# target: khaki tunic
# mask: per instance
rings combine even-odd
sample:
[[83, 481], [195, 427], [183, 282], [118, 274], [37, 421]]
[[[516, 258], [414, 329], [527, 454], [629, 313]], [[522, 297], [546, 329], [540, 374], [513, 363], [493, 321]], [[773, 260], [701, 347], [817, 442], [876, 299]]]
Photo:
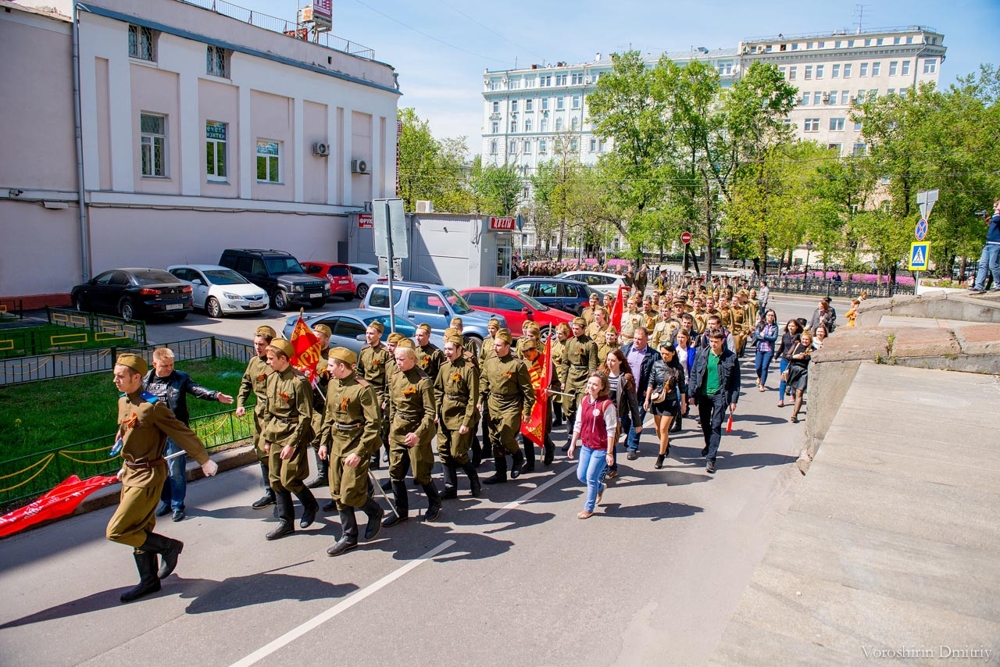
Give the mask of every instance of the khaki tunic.
[[606, 323], [604, 326], [600, 325], [594, 320], [587, 328], [586, 334], [598, 344], [603, 344], [606, 330], [607, 331], [610, 325]]
[[[389, 378], [389, 392], [392, 405], [392, 420], [389, 432], [390, 480], [398, 482], [403, 481], [408, 470], [412, 465], [414, 481], [422, 485], [430, 482], [434, 459], [431, 443], [435, 434], [434, 420], [436, 412], [432, 380], [415, 365], [409, 371], [396, 370]], [[412, 447], [405, 446], [405, 439], [408, 433], [416, 433], [419, 442]]]
[[[553, 375], [552, 387], [558, 390], [566, 384], [567, 374], [567, 370], [562, 364], [562, 360], [565, 354], [565, 342], [559, 341], [557, 336], [552, 336], [551, 349], [551, 360], [555, 371]], [[561, 403], [561, 397], [553, 397], [553, 401], [558, 398]]]
[[485, 367], [485, 361], [488, 359], [496, 356], [494, 346], [495, 342], [495, 338], [491, 337], [486, 337], [483, 342], [479, 354], [479, 366], [481, 369]]
[[[107, 540], [126, 544], [138, 549], [145, 543], [146, 536], [155, 526], [155, 511], [165, 482], [168, 476], [168, 465], [163, 459], [167, 438], [171, 439], [202, 466], [210, 460], [205, 447], [192, 430], [176, 418], [164, 402], [157, 400], [150, 402], [151, 395], [144, 391], [120, 397], [118, 404], [118, 434], [123, 440], [122, 456], [123, 462], [122, 488], [119, 505], [106, 528]], [[143, 467], [134, 469], [135, 464]]]
[[695, 325], [697, 333], [703, 333], [706, 329], [707, 325], [707, 321], [710, 315], [707, 311], [696, 312], [693, 315], [695, 321]]
[[[329, 461], [329, 470], [328, 474], [331, 498], [337, 502], [340, 509], [362, 507], [367, 500], [369, 466], [371, 457], [381, 447], [380, 432], [382, 417], [374, 387], [354, 372], [342, 381], [332, 377], [327, 390], [325, 413], [321, 437], [322, 447], [326, 448]], [[355, 467], [348, 467], [343, 463], [350, 454], [356, 454], [362, 461]]]
[[563, 391], [574, 395], [564, 397], [564, 409], [568, 416], [575, 409], [586, 390], [586, 383], [590, 374], [597, 369], [598, 349], [594, 341], [585, 335], [584, 336], [567, 338], [562, 364], [566, 377]]
[[[290, 366], [282, 372], [275, 372], [267, 380], [267, 413], [263, 421], [261, 439], [263, 443], [269, 443], [269, 478], [272, 489], [278, 492], [289, 491], [299, 494], [304, 487], [302, 481], [310, 474], [306, 450], [313, 437], [312, 424], [313, 411], [312, 402], [312, 390], [308, 382], [302, 374]], [[284, 446], [291, 446], [295, 449], [291, 458], [284, 460], [279, 457]]]
[[598, 349], [598, 366], [605, 364], [608, 354], [613, 350], [619, 348], [618, 344], [612, 345], [602, 344]]
[[441, 365], [446, 361], [446, 358], [441, 350], [434, 345], [429, 343], [428, 345], [416, 348], [417, 365], [428, 377], [433, 382], [436, 378]]
[[587, 306], [583, 310], [580, 317], [583, 317], [588, 327], [594, 320], [594, 308]]
[[[509, 354], [504, 357], [495, 357], [487, 361], [482, 378], [483, 391], [489, 393], [488, 408], [493, 449], [496, 456], [504, 451], [514, 454], [520, 451], [516, 438], [519, 433], [522, 419], [529, 416], [535, 401], [535, 397], [528, 371], [524, 363]], [[594, 357], [596, 362], [596, 351]]]
[[656, 324], [661, 320], [659, 313], [655, 310], [651, 310], [647, 311], [643, 311], [643, 325], [646, 329], [647, 333], [651, 333]]
[[[479, 414], [478, 410], [480, 373], [471, 360], [461, 357], [454, 361], [447, 361], [441, 367], [434, 385], [435, 400], [439, 410], [438, 417], [438, 453], [443, 464], [447, 465], [452, 460], [461, 466], [469, 462], [468, 451], [479, 421]], [[469, 430], [463, 434], [458, 432], [463, 425]]]
[[644, 326], [644, 321], [645, 317], [642, 312], [637, 312], [633, 313], [627, 311], [622, 315], [620, 337], [621, 342], [633, 339], [635, 329], [639, 326]]
[[252, 392], [256, 397], [256, 402], [252, 409], [252, 421], [253, 431], [252, 442], [259, 461], [266, 461], [268, 457], [263, 450], [259, 437], [261, 431], [262, 419], [266, 412], [266, 392], [267, 378], [275, 371], [266, 363], [266, 357], [254, 356], [249, 362], [242, 379], [239, 392], [236, 398], [236, 408], [245, 407], [245, 402]]

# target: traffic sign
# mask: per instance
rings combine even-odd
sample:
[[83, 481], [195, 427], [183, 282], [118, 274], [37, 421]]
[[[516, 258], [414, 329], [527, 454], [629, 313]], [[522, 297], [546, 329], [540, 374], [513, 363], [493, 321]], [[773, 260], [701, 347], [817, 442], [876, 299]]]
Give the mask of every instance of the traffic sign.
[[681, 236], [681, 240], [685, 245], [690, 244], [692, 239], [692, 235], [689, 231], [684, 231]]
[[917, 195], [917, 201], [920, 207], [921, 217], [926, 220], [930, 215], [935, 203], [938, 199], [939, 191], [935, 188], [934, 190], [920, 191]]
[[374, 236], [375, 253], [377, 257], [408, 258], [408, 240], [406, 232], [406, 224], [403, 200], [398, 198], [376, 199], [372, 201], [372, 221]]
[[523, 229], [525, 222], [523, 215], [520, 212], [516, 215], [515, 222], [518, 231], [523, 231]]
[[929, 252], [929, 242], [916, 242], [911, 244], [909, 259], [909, 270], [914, 271], [924, 271], [928, 270]]
[[928, 230], [928, 224], [927, 220], [922, 218], [917, 222], [915, 229], [915, 237], [917, 241], [923, 241], [927, 234]]

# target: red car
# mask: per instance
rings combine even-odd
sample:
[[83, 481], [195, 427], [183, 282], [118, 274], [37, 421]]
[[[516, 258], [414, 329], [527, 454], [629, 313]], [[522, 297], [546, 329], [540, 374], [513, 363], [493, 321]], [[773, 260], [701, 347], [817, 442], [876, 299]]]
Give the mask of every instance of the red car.
[[500, 287], [477, 287], [463, 290], [460, 293], [469, 305], [476, 310], [499, 314], [505, 317], [514, 337], [520, 337], [524, 320], [532, 320], [539, 325], [544, 342], [557, 325], [564, 322], [568, 324], [572, 321], [573, 315], [544, 305], [533, 298], [514, 290]]
[[329, 282], [331, 290], [331, 296], [339, 296], [345, 301], [350, 301], [354, 299], [356, 290], [351, 271], [349, 266], [341, 263], [323, 262], [299, 262], [307, 274], [322, 275], [326, 277]]

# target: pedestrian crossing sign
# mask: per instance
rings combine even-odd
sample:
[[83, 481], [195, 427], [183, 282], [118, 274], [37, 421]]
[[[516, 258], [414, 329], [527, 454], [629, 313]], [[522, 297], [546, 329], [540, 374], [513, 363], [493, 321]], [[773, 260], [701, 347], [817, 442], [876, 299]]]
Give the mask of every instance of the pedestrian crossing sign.
[[929, 242], [913, 242], [911, 246], [909, 257], [909, 270], [914, 271], [924, 271], [928, 270]]

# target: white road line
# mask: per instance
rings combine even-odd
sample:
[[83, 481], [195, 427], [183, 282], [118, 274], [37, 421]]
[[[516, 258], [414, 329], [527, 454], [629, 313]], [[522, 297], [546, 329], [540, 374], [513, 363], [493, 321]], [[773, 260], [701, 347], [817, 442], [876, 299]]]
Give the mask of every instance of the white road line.
[[455, 540], [448, 540], [429, 551], [419, 558], [410, 562], [368, 586], [360, 590], [341, 602], [293, 629], [237, 662], [233, 663], [232, 667], [248, 667], [255, 664], [296, 639], [317, 628], [322, 624], [370, 596], [401, 577], [421, 564], [456, 544]]
[[530, 491], [518, 499], [509, 503], [500, 509], [484, 518], [487, 521], [494, 521], [518, 506], [551, 487], [576, 470], [576, 465], [572, 465], [552, 479]]

